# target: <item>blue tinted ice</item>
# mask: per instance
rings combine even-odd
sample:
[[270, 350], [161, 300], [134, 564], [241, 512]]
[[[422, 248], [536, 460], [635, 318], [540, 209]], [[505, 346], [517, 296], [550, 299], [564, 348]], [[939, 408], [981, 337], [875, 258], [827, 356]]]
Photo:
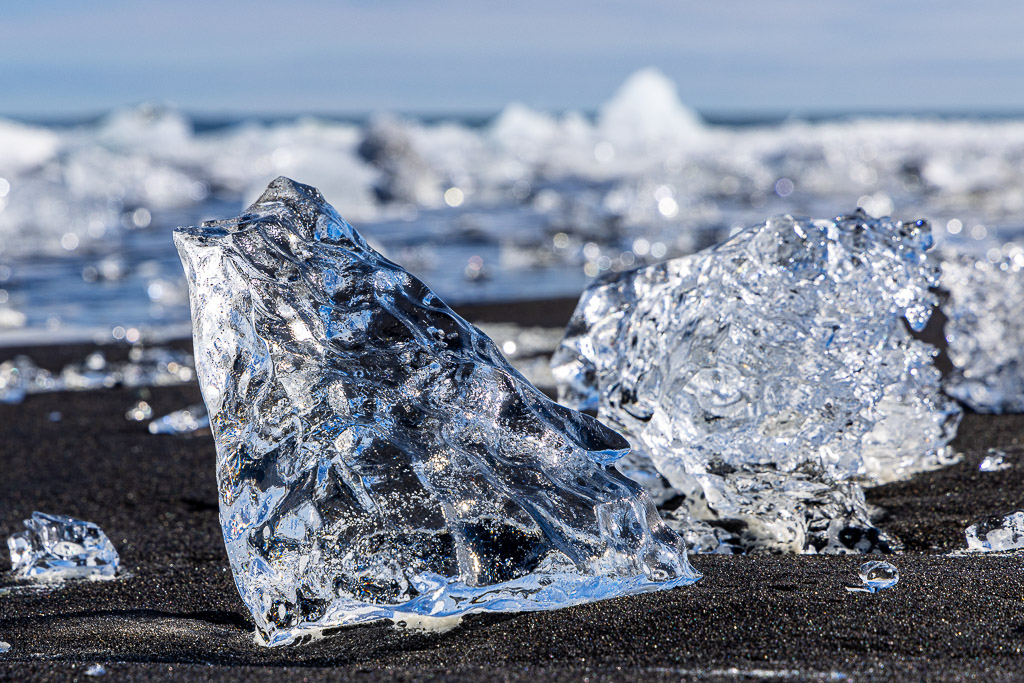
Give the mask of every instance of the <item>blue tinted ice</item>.
[[927, 224], [876, 220], [861, 213], [832, 220], [813, 220], [782, 216], [741, 231], [723, 243], [696, 254], [597, 281], [582, 296], [552, 365], [563, 403], [598, 409], [600, 418], [626, 435], [635, 449], [619, 466], [663, 501], [671, 499], [676, 507], [669, 520], [699, 550], [708, 552], [739, 549], [796, 552], [870, 551], [891, 545], [871, 524], [860, 484], [890, 481], [942, 463], [961, 415], [958, 407], [939, 392], [939, 374], [932, 364], [935, 349], [911, 338], [905, 324], [921, 330], [930, 315], [937, 273], [924, 259], [932, 240]]
[[119, 557], [112, 543], [97, 525], [62, 515], [51, 515], [34, 511], [31, 518], [24, 520], [25, 531], [13, 534], [7, 539], [14, 575], [41, 581], [55, 581], [78, 578], [101, 579], [115, 577], [119, 564]]
[[195, 377], [192, 356], [174, 348], [132, 346], [127, 361], [109, 362], [101, 350], [90, 354], [83, 361], [69, 364], [56, 374], [38, 367], [29, 357], [21, 355], [0, 364], [0, 403], [19, 403], [31, 394], [61, 391], [84, 391], [116, 387], [169, 386], [193, 381]]
[[863, 585], [855, 586], [847, 586], [847, 590], [853, 592], [866, 592], [873, 593], [894, 587], [899, 582], [899, 571], [893, 564], [882, 561], [870, 561], [861, 565], [859, 569], [859, 576]]
[[312, 188], [279, 177], [243, 216], [174, 233], [190, 285], [197, 369], [217, 448], [222, 528], [236, 583], [256, 622], [261, 642], [278, 646], [341, 625], [412, 615], [442, 617], [470, 612], [550, 609], [625, 594], [690, 584], [700, 576], [689, 566], [681, 539], [662, 522], [648, 495], [608, 465], [628, 451], [625, 440], [592, 418], [554, 404], [515, 371], [487, 337], [459, 317], [417, 279], [373, 250]]

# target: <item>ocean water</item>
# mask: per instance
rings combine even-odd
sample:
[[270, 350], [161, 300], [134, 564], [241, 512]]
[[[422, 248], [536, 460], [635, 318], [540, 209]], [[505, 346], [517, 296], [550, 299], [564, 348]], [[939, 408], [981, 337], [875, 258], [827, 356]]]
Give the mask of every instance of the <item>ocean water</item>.
[[169, 231], [176, 226], [236, 215], [278, 174], [313, 185], [382, 252], [415, 273], [451, 304], [577, 295], [593, 276], [691, 252], [780, 212], [828, 218], [860, 207], [875, 216], [931, 220], [938, 243], [995, 257], [1024, 250], [1024, 118], [897, 116], [707, 120], [681, 102], [673, 84], [654, 70], [635, 73], [594, 114], [542, 112], [513, 103], [491, 119], [429, 119], [385, 114], [359, 120], [316, 118], [204, 121], [167, 106], [150, 104], [114, 111], [94, 121], [61, 124], [0, 119], [0, 344], [174, 337], [188, 334], [187, 291]]

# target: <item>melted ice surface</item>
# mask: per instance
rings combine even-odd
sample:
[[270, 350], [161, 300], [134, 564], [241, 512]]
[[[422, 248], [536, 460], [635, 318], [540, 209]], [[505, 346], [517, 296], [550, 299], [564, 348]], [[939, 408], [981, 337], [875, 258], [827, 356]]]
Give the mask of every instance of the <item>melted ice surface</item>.
[[454, 313], [420, 281], [379, 254], [311, 188], [280, 177], [241, 217], [177, 231], [175, 237], [190, 281], [197, 370], [216, 443], [222, 528], [237, 587], [256, 620], [260, 641], [274, 646], [313, 636], [326, 628], [380, 619], [407, 620], [408, 613], [441, 619], [479, 610], [506, 611], [549, 609], [626, 594], [690, 584], [700, 577], [689, 565], [682, 540], [661, 521], [652, 501], [640, 487], [607, 466], [627, 451], [627, 442], [599, 422], [551, 402], [508, 364], [493, 342]]
[[721, 244], [697, 254], [596, 282], [584, 293], [551, 365], [564, 403], [598, 409], [600, 418], [627, 434], [635, 451], [618, 466], [664, 501], [680, 494], [684, 501], [670, 519], [700, 551], [720, 551], [724, 528], [733, 528], [731, 543], [750, 549], [792, 552], [870, 550], [887, 544], [870, 525], [859, 481], [877, 484], [941, 465], [960, 417], [960, 409], [939, 392], [939, 374], [932, 364], [935, 349], [911, 338], [904, 323], [921, 330], [930, 315], [937, 272], [924, 258], [931, 241], [928, 224], [874, 220], [862, 213], [827, 221], [780, 216], [742, 231]]

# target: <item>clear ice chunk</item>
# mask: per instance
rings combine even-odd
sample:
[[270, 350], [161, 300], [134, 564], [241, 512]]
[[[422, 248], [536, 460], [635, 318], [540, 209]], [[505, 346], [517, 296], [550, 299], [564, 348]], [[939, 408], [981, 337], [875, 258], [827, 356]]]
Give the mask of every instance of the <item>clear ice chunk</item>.
[[1020, 550], [1024, 548], [1024, 511], [1017, 511], [1003, 516], [991, 516], [968, 527], [965, 531], [966, 540], [969, 550], [983, 552]]
[[200, 430], [209, 428], [210, 422], [205, 405], [200, 403], [171, 413], [150, 422], [147, 430], [152, 434], [190, 434]]
[[[597, 410], [600, 418], [629, 438], [634, 451], [618, 465], [624, 473], [646, 486], [660, 503], [683, 506], [666, 518], [688, 538], [694, 519], [733, 531], [730, 543], [751, 550], [778, 552], [860, 552], [886, 549], [892, 545], [871, 523], [860, 484], [886, 482], [944, 464], [962, 411], [939, 391], [940, 377], [932, 362], [935, 349], [912, 338], [905, 326], [922, 329], [936, 299], [929, 290], [939, 275], [924, 256], [932, 241], [928, 224], [875, 220], [860, 212], [831, 221], [781, 216], [739, 232], [726, 241], [699, 253], [596, 281], [584, 293], [551, 364], [563, 404]], [[700, 527], [698, 551], [715, 552], [723, 538]]]
[[11, 644], [4, 641], [0, 641], [0, 653], [5, 653], [11, 650]]
[[859, 569], [859, 576], [863, 585], [857, 586], [846, 586], [847, 590], [853, 592], [867, 592], [872, 593], [891, 588], [899, 582], [899, 571], [893, 564], [883, 561], [870, 561], [861, 565]]
[[101, 676], [106, 675], [107, 671], [103, 665], [97, 663], [92, 665], [91, 665], [84, 671], [84, 675], [92, 677], [97, 677]]
[[97, 579], [111, 578], [116, 575], [119, 564], [119, 557], [112, 543], [97, 525], [62, 515], [51, 515], [33, 511], [31, 519], [24, 520], [25, 531], [13, 534], [8, 538], [8, 542], [13, 572], [18, 576], [39, 581], [55, 581], [84, 578]]
[[692, 583], [700, 577], [688, 564], [683, 541], [661, 520], [652, 501], [639, 486], [608, 466], [629, 448], [625, 440], [592, 418], [554, 404], [516, 372], [487, 337], [458, 316], [417, 279], [376, 252], [313, 188], [279, 177], [241, 217], [176, 230], [175, 238], [189, 281], [198, 374], [217, 447], [221, 521], [236, 584], [254, 618], [261, 643], [276, 646], [311, 637], [335, 626], [407, 616], [448, 617], [475, 611], [541, 610]]
[[1024, 318], [1021, 314], [1024, 300], [1024, 254], [1017, 252], [1013, 256], [1001, 255], [995, 261], [962, 254], [944, 253], [941, 264], [941, 287], [948, 295], [941, 307], [947, 318], [945, 332], [949, 357], [954, 367], [945, 384], [946, 392], [979, 412], [998, 413], [1024, 412]]

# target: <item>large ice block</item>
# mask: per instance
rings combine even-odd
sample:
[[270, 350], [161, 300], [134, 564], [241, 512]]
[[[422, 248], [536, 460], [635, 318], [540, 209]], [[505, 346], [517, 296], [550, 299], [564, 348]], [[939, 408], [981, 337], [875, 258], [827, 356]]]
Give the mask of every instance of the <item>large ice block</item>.
[[689, 565], [681, 539], [663, 523], [645, 491], [608, 465], [628, 451], [627, 441], [594, 419], [551, 402], [513, 369], [489, 339], [458, 316], [417, 279], [376, 252], [312, 188], [281, 177], [240, 217], [174, 233], [190, 285], [197, 370], [215, 438], [223, 533], [238, 589], [254, 617], [262, 643], [278, 646], [341, 625], [412, 615], [443, 617], [474, 611], [540, 610], [692, 583], [700, 577]]
[[[669, 517], [689, 537], [703, 539], [697, 549], [714, 552], [727, 534], [733, 544], [755, 550], [802, 552], [885, 549], [888, 542], [871, 524], [859, 483], [889, 481], [939, 464], [961, 416], [957, 406], [939, 392], [932, 347], [911, 338], [904, 323], [921, 330], [931, 313], [937, 274], [924, 257], [932, 241], [927, 224], [875, 220], [860, 212], [828, 221], [781, 216], [739, 232], [725, 242], [694, 255], [599, 280], [585, 291], [551, 364], [563, 403], [598, 409], [600, 418], [624, 433], [634, 447], [630, 457], [621, 461], [623, 471], [680, 507]], [[703, 522], [720, 529], [712, 535]]]
[[967, 527], [965, 531], [966, 542], [969, 550], [983, 552], [1024, 550], [1024, 511], [1018, 510], [1005, 515], [995, 515], [989, 516]]

